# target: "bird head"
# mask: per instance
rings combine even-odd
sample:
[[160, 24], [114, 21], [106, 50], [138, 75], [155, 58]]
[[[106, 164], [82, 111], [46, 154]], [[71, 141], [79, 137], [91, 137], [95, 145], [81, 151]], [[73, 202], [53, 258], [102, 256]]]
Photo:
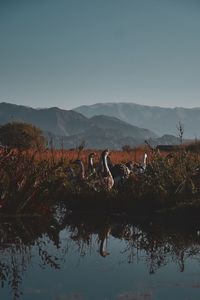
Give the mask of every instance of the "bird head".
[[96, 152], [93, 152], [89, 154], [89, 158], [95, 158], [93, 157], [97, 156]]
[[105, 149], [102, 153], [102, 158], [105, 157], [107, 157], [108, 156], [110, 152], [109, 153], [109, 149]]

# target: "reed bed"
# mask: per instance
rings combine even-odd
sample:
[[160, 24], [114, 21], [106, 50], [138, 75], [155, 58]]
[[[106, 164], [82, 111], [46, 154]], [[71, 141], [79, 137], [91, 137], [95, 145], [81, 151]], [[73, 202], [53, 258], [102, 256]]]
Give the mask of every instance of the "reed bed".
[[[146, 171], [142, 174], [132, 174], [123, 184], [116, 186], [110, 191], [107, 190], [100, 184], [97, 176], [88, 177], [84, 182], [77, 179], [71, 180], [67, 171], [69, 167], [73, 167], [77, 175], [79, 170], [73, 163], [77, 158], [81, 159], [86, 165], [89, 153], [94, 152], [89, 150], [80, 151], [80, 150], [67, 151], [63, 150], [28, 151], [6, 150], [1, 150], [0, 155], [0, 211], [8, 213], [31, 213], [48, 214], [53, 213], [53, 207], [59, 203], [72, 210], [88, 210], [116, 212], [126, 212], [148, 214], [153, 212], [178, 210], [184, 213], [191, 210], [195, 212], [200, 211], [200, 173], [199, 169], [200, 163], [200, 157], [198, 153], [193, 153], [186, 151], [182, 148], [177, 152], [170, 155], [153, 151], [145, 148], [139, 148], [132, 151], [115, 151], [111, 152], [111, 160], [115, 163], [130, 161], [141, 162], [145, 151], [148, 152], [148, 163]], [[98, 164], [101, 151], [96, 151], [95, 161], [95, 165]]]

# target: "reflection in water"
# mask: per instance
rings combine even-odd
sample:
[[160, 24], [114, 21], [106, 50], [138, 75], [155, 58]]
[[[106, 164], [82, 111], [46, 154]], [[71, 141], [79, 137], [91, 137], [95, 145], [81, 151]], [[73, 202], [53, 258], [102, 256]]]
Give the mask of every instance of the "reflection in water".
[[[105, 258], [112, 255], [111, 246], [114, 241], [123, 241], [123, 247], [120, 251], [121, 259], [126, 263], [138, 262], [142, 260], [145, 264], [149, 273], [153, 274], [160, 268], [172, 262], [176, 264], [180, 272], [184, 272], [185, 263], [188, 258], [195, 258], [198, 262], [200, 258], [200, 237], [198, 233], [198, 226], [183, 226], [183, 224], [174, 226], [163, 224], [159, 222], [133, 222], [133, 220], [123, 220], [116, 216], [100, 216], [60, 214], [52, 218], [21, 218], [6, 219], [2, 220], [0, 224], [1, 239], [0, 246], [0, 278], [2, 290], [8, 285], [14, 299], [20, 298], [23, 290], [22, 285], [24, 276], [28, 269], [34, 254], [39, 259], [38, 263], [41, 268], [61, 269], [67, 259], [69, 251], [72, 247], [79, 257], [83, 257], [89, 253], [98, 251], [99, 255]], [[119, 295], [117, 299], [143, 299], [143, 293], [140, 297], [131, 292], [125, 296]], [[146, 295], [144, 299], [153, 299], [151, 294]]]
[[42, 218], [29, 220], [25, 219], [13, 218], [0, 223], [1, 240], [0, 243], [0, 276], [1, 286], [4, 287], [5, 283], [8, 283], [12, 291], [14, 300], [21, 295], [20, 288], [24, 274], [27, 270], [28, 266], [31, 262], [32, 254], [32, 249], [35, 245], [39, 256], [41, 260], [41, 266], [49, 265], [51, 267], [56, 269], [59, 268], [59, 264], [58, 257], [49, 254], [46, 248], [46, 244], [42, 238], [44, 235], [48, 235], [50, 239], [58, 249], [59, 243], [59, 230], [56, 229], [55, 225], [59, 225], [54, 221], [46, 220]]

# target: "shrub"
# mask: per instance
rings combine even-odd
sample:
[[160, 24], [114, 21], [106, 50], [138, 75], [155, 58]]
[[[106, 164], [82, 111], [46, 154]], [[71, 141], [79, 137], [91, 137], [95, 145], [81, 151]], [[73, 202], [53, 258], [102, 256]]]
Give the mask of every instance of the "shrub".
[[27, 123], [19, 122], [12, 122], [4, 125], [0, 126], [0, 141], [2, 145], [11, 148], [15, 148], [23, 150], [26, 149], [32, 148], [39, 149], [44, 148], [45, 144], [45, 139], [41, 130], [33, 125]]

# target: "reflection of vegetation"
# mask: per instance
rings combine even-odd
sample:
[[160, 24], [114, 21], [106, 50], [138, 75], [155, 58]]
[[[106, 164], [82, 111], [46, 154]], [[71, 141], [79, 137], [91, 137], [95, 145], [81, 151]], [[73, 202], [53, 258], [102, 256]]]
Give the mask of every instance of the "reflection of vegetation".
[[[0, 281], [3, 288], [8, 283], [13, 295], [13, 300], [21, 296], [21, 286], [24, 274], [27, 270], [32, 258], [32, 253], [33, 249], [38, 253], [40, 267], [44, 268], [49, 267], [55, 269], [59, 269], [67, 256], [70, 249], [80, 257], [97, 250], [101, 256], [105, 258], [108, 254], [113, 255], [109, 248], [110, 238], [123, 240], [123, 249], [119, 249], [122, 259], [130, 263], [141, 260], [144, 261], [150, 274], [154, 273], [160, 268], [171, 262], [176, 263], [180, 272], [183, 272], [186, 260], [191, 257], [196, 258], [199, 262], [200, 256], [200, 241], [197, 229], [199, 225], [182, 224], [174, 226], [160, 222], [146, 222], [123, 219], [116, 216], [112, 216], [71, 215], [67, 214], [51, 219], [46, 218], [24, 219], [19, 219], [10, 220], [6, 219], [0, 223], [1, 240], [0, 253]], [[60, 231], [67, 230], [63, 244], [60, 238]], [[53, 244], [54, 254], [49, 253], [49, 240]]]
[[123, 257], [126, 253], [127, 262], [131, 264], [135, 260], [140, 260], [140, 251], [145, 252], [145, 261], [151, 275], [152, 274], [161, 267], [172, 261], [176, 263], [180, 271], [183, 272], [186, 259], [190, 257], [198, 255], [200, 252], [200, 240], [197, 232], [198, 224], [197, 226], [190, 224], [185, 225], [181, 222], [181, 226], [176, 225], [170, 226], [167, 222], [166, 226], [161, 226], [160, 221], [155, 224], [151, 222], [144, 223], [138, 222], [134, 223], [125, 221], [123, 222], [116, 219], [107, 217], [103, 218], [83, 216], [79, 216], [75, 217], [68, 217], [67, 226], [68, 230], [72, 233], [72, 238], [78, 247], [78, 248], [83, 255], [82, 248], [84, 244], [85, 248], [85, 254], [88, 245], [88, 251], [93, 241], [93, 235], [97, 236], [96, 244], [98, 245], [100, 254], [103, 256], [101, 252], [101, 244], [108, 239], [108, 249], [109, 247], [109, 236], [125, 241], [125, 247], [122, 251]]
[[59, 241], [59, 229], [57, 232], [56, 227], [57, 225], [55, 221], [46, 220], [39, 218], [30, 221], [23, 219], [23, 221], [19, 219], [15, 219], [12, 221], [6, 220], [0, 224], [1, 237], [0, 256], [0, 277], [1, 285], [3, 288], [6, 282], [10, 287], [13, 295], [13, 299], [19, 298], [21, 294], [20, 288], [23, 278], [24, 273], [26, 272], [29, 264], [30, 264], [32, 256], [32, 248], [35, 247], [38, 251], [38, 256], [40, 257], [42, 266], [49, 266], [56, 269], [60, 267], [59, 264], [59, 258], [55, 256], [48, 253], [48, 248], [44, 239], [39, 238], [44, 234], [48, 235], [50, 239], [56, 247], [58, 247]]

